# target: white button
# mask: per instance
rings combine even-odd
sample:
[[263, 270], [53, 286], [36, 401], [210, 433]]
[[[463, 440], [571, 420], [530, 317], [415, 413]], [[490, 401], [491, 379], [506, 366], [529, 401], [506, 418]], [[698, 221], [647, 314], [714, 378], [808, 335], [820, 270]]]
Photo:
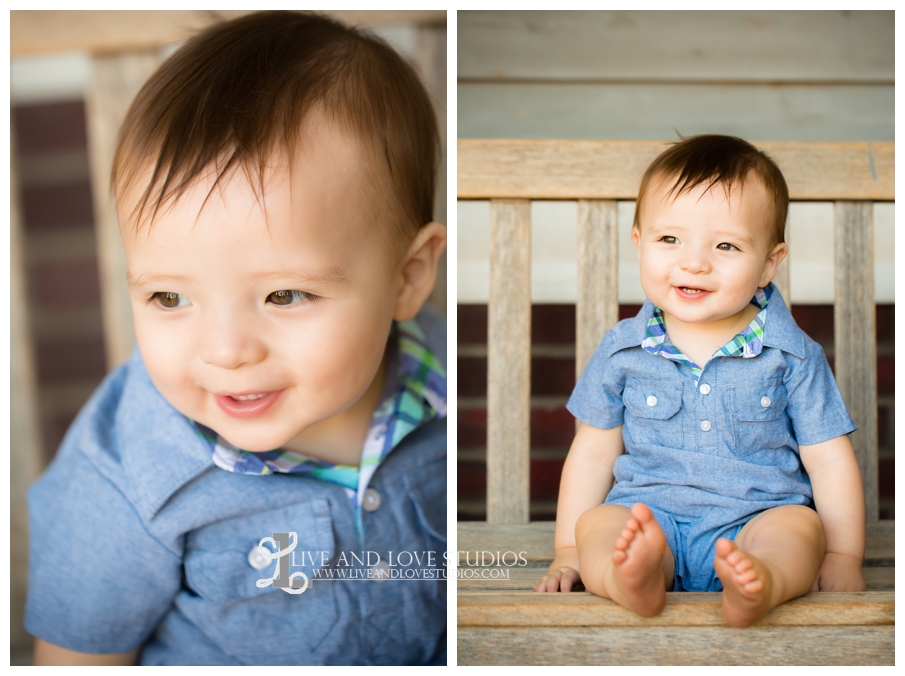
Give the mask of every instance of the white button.
[[389, 579], [390, 573], [390, 566], [386, 561], [380, 560], [372, 567], [370, 577], [375, 580], [382, 581]]
[[700, 386], [699, 390], [700, 390], [701, 394], [705, 395], [709, 394], [711, 390], [711, 386], [705, 383]]
[[762, 407], [766, 408], [770, 406], [771, 404], [771, 400], [768, 396], [763, 396], [760, 402]]
[[701, 429], [706, 432], [706, 431], [710, 431], [712, 426], [711, 425], [710, 421], [706, 420], [703, 420], [701, 424]]
[[252, 567], [257, 570], [262, 570], [268, 567], [271, 563], [271, 559], [267, 557], [266, 552], [259, 546], [255, 546], [248, 554], [248, 561], [251, 566]]
[[647, 402], [648, 406], [652, 407], [656, 405], [658, 400], [655, 396], [652, 395], [647, 397], [646, 404]]
[[381, 505], [381, 498], [380, 494], [376, 489], [369, 488], [364, 492], [362, 504], [365, 511], [370, 512], [376, 511]]

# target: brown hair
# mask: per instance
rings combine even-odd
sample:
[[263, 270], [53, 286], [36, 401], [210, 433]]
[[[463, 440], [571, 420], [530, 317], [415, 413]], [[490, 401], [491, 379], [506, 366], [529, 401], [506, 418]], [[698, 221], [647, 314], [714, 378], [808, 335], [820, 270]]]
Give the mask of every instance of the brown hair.
[[640, 228], [639, 218], [643, 201], [651, 182], [655, 180], [666, 182], [676, 177], [666, 196], [675, 198], [703, 184], [709, 189], [719, 184], [723, 186], [727, 198], [733, 185], [743, 187], [752, 174], [762, 182], [773, 202], [773, 209], [769, 222], [773, 237], [773, 245], [784, 241], [784, 233], [789, 201], [789, 194], [786, 182], [775, 161], [762, 151], [740, 138], [720, 135], [700, 135], [689, 137], [682, 137], [654, 160], [643, 175], [636, 204], [633, 227]]
[[189, 40], [155, 72], [137, 95], [120, 130], [112, 175], [113, 186], [120, 196], [151, 168], [150, 180], [132, 215], [140, 222], [146, 209], [152, 209], [151, 220], [165, 203], [182, 195], [210, 166], [218, 170], [213, 190], [229, 171], [241, 168], [252, 183], [262, 188], [267, 160], [277, 151], [286, 151], [290, 158], [298, 145], [305, 116], [315, 108], [360, 137], [382, 171], [389, 177], [397, 225], [395, 235], [409, 239], [417, 229], [432, 220], [439, 140], [437, 124], [429, 96], [414, 70], [381, 39], [316, 14], [293, 12], [259, 12], [216, 25]]

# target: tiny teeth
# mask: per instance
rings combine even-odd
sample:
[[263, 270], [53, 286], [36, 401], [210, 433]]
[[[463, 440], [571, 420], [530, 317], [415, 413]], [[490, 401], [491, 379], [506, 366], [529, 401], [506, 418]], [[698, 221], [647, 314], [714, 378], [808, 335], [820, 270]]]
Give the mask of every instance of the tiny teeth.
[[243, 401], [254, 400], [259, 399], [265, 396], [265, 394], [255, 394], [251, 395], [232, 396], [231, 398], [238, 401]]

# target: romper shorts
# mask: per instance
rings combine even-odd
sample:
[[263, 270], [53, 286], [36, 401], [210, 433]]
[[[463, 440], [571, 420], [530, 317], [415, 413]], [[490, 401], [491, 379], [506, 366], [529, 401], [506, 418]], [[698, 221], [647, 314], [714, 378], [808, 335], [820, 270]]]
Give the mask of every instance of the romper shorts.
[[[715, 555], [715, 543], [720, 537], [734, 541], [745, 524], [757, 514], [752, 514], [744, 519], [716, 528], [709, 526], [701, 527], [701, 521], [678, 520], [673, 516], [655, 506], [645, 503], [651, 510], [666, 537], [667, 543], [675, 558], [673, 591], [704, 592], [718, 592], [724, 589], [713, 567]], [[640, 500], [618, 499], [604, 504], [616, 504], [630, 508]]]

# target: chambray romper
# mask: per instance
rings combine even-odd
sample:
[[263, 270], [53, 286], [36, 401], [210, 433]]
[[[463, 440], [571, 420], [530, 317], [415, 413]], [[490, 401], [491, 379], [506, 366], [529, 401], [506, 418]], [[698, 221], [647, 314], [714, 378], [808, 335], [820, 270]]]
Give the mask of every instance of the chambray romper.
[[798, 328], [778, 291], [771, 285], [760, 355], [752, 357], [714, 357], [706, 364], [696, 385], [689, 367], [640, 348], [655, 307], [647, 300], [636, 317], [619, 322], [602, 340], [576, 386], [566, 408], [582, 422], [604, 430], [622, 425], [624, 452], [613, 465], [616, 482], [604, 502], [630, 507], [638, 501], [649, 506], [663, 530], [675, 559], [675, 591], [720, 591], [722, 587], [713, 567], [715, 541], [722, 536], [733, 540], [745, 523], [764, 510], [790, 504], [813, 506], [811, 486], [798, 456], [798, 446], [815, 444], [855, 431], [821, 347]]
[[[25, 627], [33, 635], [70, 650], [94, 653], [126, 652], [141, 646], [139, 663], [193, 665], [446, 664], [446, 418], [436, 418], [407, 434], [380, 463], [367, 486], [382, 497], [378, 506], [357, 516], [343, 486], [300, 474], [249, 475], [226, 471], [214, 465], [209, 444], [156, 390], [137, 351], [130, 361], [110, 374], [79, 415], [48, 471], [29, 490], [30, 568]], [[338, 556], [374, 552], [384, 563], [400, 552], [434, 552], [433, 571], [416, 580], [349, 581], [317, 579], [319, 573], [338, 566]], [[277, 532], [297, 532], [297, 552], [326, 553], [322, 556], [299, 556], [291, 571], [303, 571], [311, 583], [303, 594], [290, 594], [255, 582], [274, 573], [276, 562], [262, 570], [251, 557], [261, 539]], [[418, 315], [435, 355], [445, 358], [445, 323], [441, 317], [427, 323]]]

